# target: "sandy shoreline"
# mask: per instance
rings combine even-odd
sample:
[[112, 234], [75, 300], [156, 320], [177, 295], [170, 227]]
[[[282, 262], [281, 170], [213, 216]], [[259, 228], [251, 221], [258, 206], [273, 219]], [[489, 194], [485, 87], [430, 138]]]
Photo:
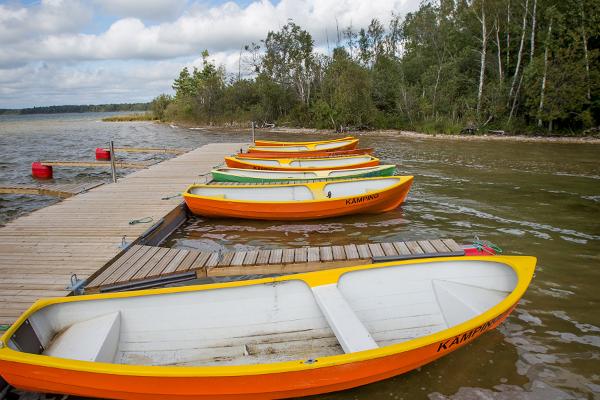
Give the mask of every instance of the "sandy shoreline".
[[[293, 128], [279, 127], [281, 128], [263, 129], [257, 129], [255, 133], [282, 133], [316, 135], [335, 136], [350, 135], [359, 137], [364, 136], [395, 137], [403, 137], [417, 139], [432, 139], [458, 141], [493, 141], [516, 142], [543, 143], [562, 143], [585, 144], [600, 144], [600, 137], [556, 137], [513, 135], [461, 135], [439, 134], [428, 134], [411, 131], [391, 130], [355, 131], [346, 132], [342, 134], [331, 130], [327, 130], [308, 128]], [[233, 132], [246, 132], [250, 133], [250, 128], [238, 127], [216, 126], [199, 126], [184, 124], [171, 123], [167, 123], [168, 125], [200, 131], [218, 131], [227, 130]]]

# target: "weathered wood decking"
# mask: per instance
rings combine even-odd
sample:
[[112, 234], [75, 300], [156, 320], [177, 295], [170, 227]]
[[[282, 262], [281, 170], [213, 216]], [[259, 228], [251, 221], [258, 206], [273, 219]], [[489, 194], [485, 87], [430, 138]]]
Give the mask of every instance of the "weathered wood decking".
[[57, 184], [52, 183], [48, 184], [39, 183], [33, 184], [0, 184], [0, 194], [24, 194], [33, 195], [52, 196], [62, 198], [67, 198], [90, 190], [105, 183], [103, 182], [97, 182], [95, 183], [89, 183]]
[[[223, 161], [223, 157], [239, 151], [242, 143], [207, 145], [177, 157], [135, 172], [121, 179], [117, 183], [103, 185], [12, 221], [0, 229], [0, 324], [12, 323], [32, 302], [41, 297], [61, 296], [70, 293], [67, 289], [72, 274], [85, 279], [103, 267], [123, 250], [119, 246], [124, 235], [129, 243], [140, 237], [154, 224], [172, 213], [181, 203], [181, 198], [173, 196], [184, 190], [187, 185], [195, 181], [203, 181], [198, 176], [205, 173]], [[130, 221], [146, 218], [150, 223], [129, 224]]]
[[121, 289], [136, 286], [151, 286], [161, 281], [172, 279], [199, 278], [256, 274], [276, 274], [302, 272], [359, 264], [361, 260], [365, 261], [373, 258], [389, 256], [417, 256], [421, 254], [447, 254], [464, 251], [453, 239], [436, 239], [404, 242], [392, 242], [330, 246], [257, 250], [219, 253], [138, 245], [133, 246], [124, 254], [108, 267], [91, 279], [86, 286], [86, 292], [93, 292]]

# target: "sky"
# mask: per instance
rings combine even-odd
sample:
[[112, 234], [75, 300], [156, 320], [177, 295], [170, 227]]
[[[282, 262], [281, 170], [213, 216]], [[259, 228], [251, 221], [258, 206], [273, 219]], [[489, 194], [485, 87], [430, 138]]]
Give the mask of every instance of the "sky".
[[368, 25], [373, 17], [387, 24], [392, 12], [403, 15], [418, 8], [420, 0], [243, 0], [234, 1], [210, 0], [68, 0], [15, 1], [0, 1], [0, 109], [69, 104], [92, 104], [146, 102], [162, 93], [172, 93], [171, 84], [182, 68], [201, 65], [201, 52], [206, 49], [215, 63], [224, 67], [228, 73], [237, 74], [241, 48], [246, 44], [264, 39], [269, 31], [277, 30], [291, 19], [311, 33], [318, 49], [327, 53], [327, 38], [332, 46], [335, 40], [336, 24], [341, 29], [351, 26], [357, 30]]

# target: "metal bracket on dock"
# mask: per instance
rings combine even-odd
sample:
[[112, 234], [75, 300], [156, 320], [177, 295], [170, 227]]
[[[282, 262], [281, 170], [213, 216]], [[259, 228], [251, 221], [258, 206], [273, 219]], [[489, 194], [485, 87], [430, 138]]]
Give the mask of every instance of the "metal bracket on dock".
[[196, 279], [196, 271], [188, 271], [186, 272], [177, 274], [169, 275], [162, 277], [152, 279], [148, 279], [135, 282], [128, 282], [123, 284], [99, 288], [101, 293], [122, 291], [137, 290], [170, 284], [190, 280]]
[[71, 291], [76, 295], [82, 295], [84, 292], [84, 288], [85, 280], [81, 279], [78, 279], [77, 275], [76, 274], [72, 274], [70, 280], [70, 285], [65, 288], [70, 291]]
[[372, 262], [376, 263], [407, 260], [413, 259], [432, 258], [444, 257], [459, 256], [464, 256], [466, 252], [462, 251], [455, 251], [453, 252], [427, 253], [421, 254], [400, 255], [384, 256], [378, 256], [372, 257]]

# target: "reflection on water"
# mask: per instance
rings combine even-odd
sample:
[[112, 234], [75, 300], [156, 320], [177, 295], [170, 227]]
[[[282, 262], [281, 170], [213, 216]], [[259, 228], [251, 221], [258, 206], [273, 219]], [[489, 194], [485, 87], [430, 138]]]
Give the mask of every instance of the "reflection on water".
[[[545, 399], [600, 398], [600, 290], [600, 152], [600, 146], [590, 144], [463, 142], [434, 139], [407, 139], [364, 134], [360, 139], [364, 147], [375, 147], [382, 162], [398, 164], [399, 173], [415, 175], [415, 181], [407, 202], [400, 208], [387, 214], [351, 216], [320, 221], [280, 222], [193, 218], [173, 235], [168, 244], [176, 247], [206, 250], [240, 249], [357, 243], [372, 241], [406, 240], [448, 237], [467, 244], [476, 235], [499, 244], [509, 254], [530, 254], [538, 257], [538, 268], [533, 283], [513, 315], [499, 328], [441, 359], [404, 375], [355, 389], [316, 397], [322, 399], [447, 399], [510, 399], [514, 398]], [[190, 147], [213, 141], [244, 141], [241, 135], [210, 133], [145, 123], [106, 124], [84, 118], [54, 123], [62, 128], [13, 128], [9, 135], [0, 121], [1, 162], [0, 179], [27, 183], [30, 161], [39, 158], [91, 158], [95, 147], [114, 137], [119, 145]], [[54, 200], [25, 197], [6, 197], [0, 197], [0, 217], [5, 219]], [[110, 179], [108, 171], [85, 169], [71, 171], [58, 169], [56, 180]], [[131, 155], [128, 159], [142, 160], [157, 156]], [[298, 140], [292, 134], [279, 135], [283, 140]]]

